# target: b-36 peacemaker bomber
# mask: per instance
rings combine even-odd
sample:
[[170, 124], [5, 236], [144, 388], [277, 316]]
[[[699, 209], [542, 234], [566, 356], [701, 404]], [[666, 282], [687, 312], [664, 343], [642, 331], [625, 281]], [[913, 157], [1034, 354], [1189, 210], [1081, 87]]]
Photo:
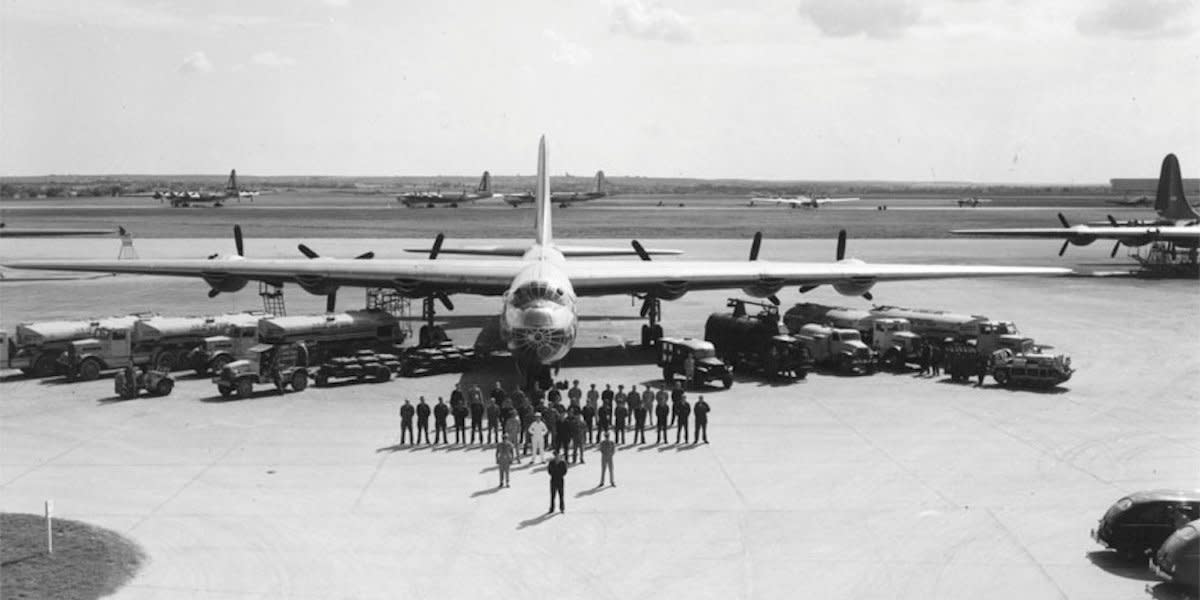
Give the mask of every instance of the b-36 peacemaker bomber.
[[[802, 293], [827, 284], [843, 295], [866, 296], [877, 282], [953, 278], [1068, 274], [1067, 268], [961, 265], [871, 264], [843, 256], [844, 234], [840, 240], [837, 262], [791, 262], [758, 260], [650, 261], [650, 253], [634, 240], [631, 248], [587, 248], [584, 256], [638, 256], [643, 260], [567, 260], [579, 254], [570, 246], [557, 244], [552, 235], [550, 194], [545, 139], [541, 139], [538, 156], [534, 240], [524, 247], [442, 249], [437, 242], [427, 259], [344, 259], [319, 257], [310, 259], [254, 259], [238, 255], [205, 259], [31, 261], [10, 264], [15, 268], [129, 273], [203, 278], [213, 290], [209, 294], [238, 291], [254, 280], [279, 285], [292, 281], [309, 293], [331, 296], [341, 287], [391, 287], [406, 297], [423, 299], [427, 328], [434, 328], [434, 299], [451, 309], [451, 294], [472, 294], [502, 297], [498, 324], [501, 336], [527, 383], [549, 380], [551, 371], [574, 347], [579, 319], [577, 301], [582, 296], [632, 295], [643, 300], [642, 314], [649, 321], [642, 329], [643, 343], [663, 337], [659, 321], [662, 300], [674, 300], [693, 290], [738, 289], [756, 298], [773, 298], [784, 286], [797, 286]], [[439, 254], [491, 254], [508, 258], [439, 260]]]

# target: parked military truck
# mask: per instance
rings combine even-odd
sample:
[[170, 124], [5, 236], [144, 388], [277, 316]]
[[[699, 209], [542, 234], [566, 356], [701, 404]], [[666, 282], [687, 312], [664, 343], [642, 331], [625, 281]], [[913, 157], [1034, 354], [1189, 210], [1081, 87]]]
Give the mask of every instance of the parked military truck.
[[251, 347], [258, 343], [258, 321], [263, 318], [271, 318], [272, 315], [265, 313], [247, 313], [253, 317], [242, 322], [234, 323], [229, 326], [224, 334], [205, 337], [202, 342], [190, 350], [183, 359], [183, 364], [195, 371], [197, 375], [203, 376], [220, 371], [225, 364], [245, 357]]
[[1033, 352], [1033, 353], [1016, 354], [1006, 349], [999, 349], [994, 354], [991, 375], [1003, 387], [1054, 387], [1069, 380], [1073, 373], [1070, 362], [1070, 358], [1062, 354], [1056, 355]]
[[334, 357], [351, 356], [361, 350], [389, 353], [396, 352], [405, 339], [405, 332], [394, 315], [382, 310], [355, 310], [346, 312], [317, 315], [269, 317], [258, 321], [258, 342], [265, 344], [299, 344], [303, 346], [305, 364], [320, 364]]
[[134, 315], [97, 319], [48, 321], [18, 324], [12, 337], [0, 331], [0, 368], [20, 369], [27, 377], [47, 377], [63, 373], [64, 366], [59, 360], [72, 341], [91, 337], [98, 327], [128, 327], [140, 317]]
[[796, 305], [785, 314], [785, 321], [790, 331], [795, 332], [807, 324], [827, 325], [834, 328], [853, 329], [859, 332], [863, 341], [872, 349], [880, 365], [901, 371], [911, 364], [919, 364], [925, 345], [924, 337], [912, 331], [912, 325], [907, 319], [888, 316], [865, 310], [803, 303]]
[[235, 360], [225, 365], [211, 378], [223, 397], [237, 396], [241, 398], [251, 398], [255, 385], [272, 384], [279, 393], [285, 393], [289, 386], [296, 391], [303, 391], [308, 385], [308, 373], [303, 360], [302, 347], [298, 344], [259, 344], [250, 348], [245, 359]]
[[[813, 360], [806, 347], [782, 326], [778, 309], [774, 304], [730, 298], [726, 304], [733, 310], [727, 313], [713, 313], [706, 322], [704, 339], [713, 344], [719, 357], [734, 370], [742, 370], [760, 373], [770, 378], [783, 377], [804, 379], [813, 365]], [[760, 311], [753, 315], [747, 313], [747, 305], [760, 306]]]
[[810, 323], [799, 328], [796, 336], [808, 350], [816, 364], [836, 369], [845, 374], [855, 373], [871, 374], [875, 372], [875, 354], [862, 340], [860, 333], [853, 329], [841, 329]]
[[728, 367], [716, 354], [715, 346], [707, 341], [688, 338], [677, 338], [665, 337], [658, 340], [658, 366], [662, 367], [664, 385], [671, 387], [676, 374], [683, 374], [688, 387], [697, 387], [712, 381], [720, 381], [725, 389], [731, 388], [733, 382], [732, 374]]
[[68, 380], [94, 380], [104, 371], [128, 366], [149, 366], [157, 370], [168, 372], [184, 367], [188, 354], [208, 337], [257, 322], [259, 315], [247, 313], [199, 317], [154, 317], [135, 319], [130, 326], [100, 326], [94, 329], [91, 337], [72, 341], [60, 358]]

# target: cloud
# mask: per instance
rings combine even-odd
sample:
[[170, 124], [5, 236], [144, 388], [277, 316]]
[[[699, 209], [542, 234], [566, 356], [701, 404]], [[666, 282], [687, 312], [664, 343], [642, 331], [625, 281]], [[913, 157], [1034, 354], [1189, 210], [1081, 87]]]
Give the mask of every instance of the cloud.
[[585, 64], [591, 61], [592, 55], [588, 49], [580, 45], [570, 41], [557, 32], [551, 29], [545, 29], [542, 34], [555, 45], [551, 55], [552, 60], [559, 63], [577, 66]]
[[628, 35], [634, 38], [682, 43], [693, 41], [696, 37], [694, 27], [690, 20], [675, 10], [645, 3], [640, 0], [619, 0], [613, 7], [610, 30], [615, 33]]
[[214, 67], [212, 63], [203, 51], [196, 51], [187, 55], [180, 66], [179, 71], [186, 74], [211, 72]]
[[910, 0], [803, 0], [798, 8], [800, 15], [808, 19], [825, 35], [835, 37], [848, 37], [862, 34], [866, 37], [884, 39], [899, 37], [906, 29], [918, 23], [921, 17], [921, 9]]
[[1197, 3], [1193, 0], [1110, 0], [1080, 16], [1076, 22], [1076, 28], [1080, 33], [1093, 36], [1113, 36], [1133, 38], [1168, 37], [1185, 37], [1197, 31], [1196, 9]]
[[273, 51], [265, 51], [254, 54], [250, 61], [256, 65], [271, 68], [279, 68], [288, 67], [296, 64], [296, 61], [292, 58], [280, 55]]

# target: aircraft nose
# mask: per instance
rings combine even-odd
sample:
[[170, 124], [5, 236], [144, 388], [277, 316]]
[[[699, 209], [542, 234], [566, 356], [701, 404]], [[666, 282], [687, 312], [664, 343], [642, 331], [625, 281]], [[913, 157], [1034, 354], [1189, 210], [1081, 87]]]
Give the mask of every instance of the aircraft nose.
[[521, 316], [521, 326], [525, 328], [545, 328], [554, 325], [555, 319], [554, 311], [547, 308], [531, 308], [524, 311]]

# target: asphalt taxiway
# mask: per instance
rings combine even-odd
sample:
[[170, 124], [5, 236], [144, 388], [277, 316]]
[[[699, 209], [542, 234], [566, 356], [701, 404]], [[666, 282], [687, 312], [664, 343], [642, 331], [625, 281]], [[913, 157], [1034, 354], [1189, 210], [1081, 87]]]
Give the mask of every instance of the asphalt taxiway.
[[[448, 394], [453, 385], [516, 380], [507, 361], [496, 357], [471, 373], [318, 389], [281, 396], [265, 391], [250, 400], [223, 401], [209, 381], [183, 376], [171, 397], [115, 401], [110, 380], [76, 384], [11, 378], [0, 384], [0, 510], [35, 513], [50, 498], [60, 515], [120, 531], [144, 547], [149, 562], [117, 598], [440, 598], [544, 596], [591, 598], [1133, 598], [1178, 596], [1145, 569], [1118, 563], [1087, 536], [1104, 509], [1125, 492], [1156, 487], [1200, 487], [1200, 326], [1196, 282], [1074, 278], [883, 283], [874, 289], [876, 302], [983, 314], [1016, 321], [1025, 333], [1070, 355], [1079, 372], [1059, 390], [1016, 391], [885, 373], [863, 378], [818, 374], [787, 386], [739, 378], [731, 390], [700, 391], [712, 405], [710, 444], [623, 446], [616, 459], [617, 488], [598, 488], [598, 455], [567, 475], [567, 513], [547, 517], [547, 474], [537, 465], [515, 469], [511, 489], [497, 490], [490, 450], [477, 447], [397, 448], [399, 401]], [[253, 288], [207, 300], [202, 282], [168, 278], [118, 277], [89, 280], [7, 284], [1, 288], [4, 328], [19, 320], [148, 309], [180, 315], [258, 307]], [[641, 325], [629, 298], [584, 299], [580, 311], [601, 317], [581, 324], [579, 347], [568, 358], [559, 377], [600, 384], [657, 384], [653, 357], [627, 346]], [[1043, 248], [1007, 241], [851, 240], [851, 254], [870, 260], [1056, 264]], [[668, 334], [700, 334], [707, 314], [722, 307], [726, 293], [694, 293], [664, 305]], [[748, 243], [735, 240], [652, 241], [699, 258], [744, 255]], [[762, 258], [818, 259], [833, 253], [830, 242], [766, 241]], [[321, 240], [321, 253], [350, 256], [364, 246], [388, 256], [411, 241]], [[77, 240], [57, 248], [7, 247], [41, 257], [76, 256], [86, 243], [116, 250], [112, 240]], [[784, 289], [783, 300], [867, 306], [823, 288], [805, 295]], [[168, 245], [138, 245], [143, 256], [208, 252], [211, 245]], [[248, 241], [256, 256], [291, 255], [295, 240]], [[459, 314], [495, 314], [497, 299], [455, 298]], [[318, 310], [324, 299], [290, 289], [291, 313]], [[468, 344], [477, 331], [457, 328], [451, 336]], [[341, 303], [348, 309], [357, 295], [343, 289]]]

